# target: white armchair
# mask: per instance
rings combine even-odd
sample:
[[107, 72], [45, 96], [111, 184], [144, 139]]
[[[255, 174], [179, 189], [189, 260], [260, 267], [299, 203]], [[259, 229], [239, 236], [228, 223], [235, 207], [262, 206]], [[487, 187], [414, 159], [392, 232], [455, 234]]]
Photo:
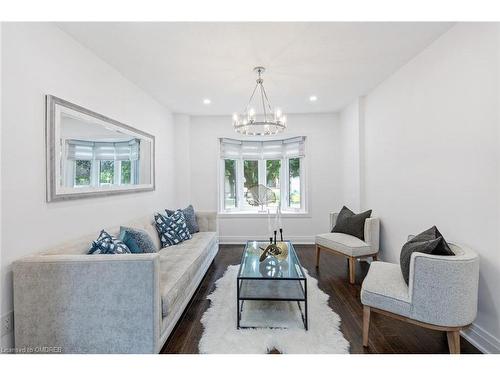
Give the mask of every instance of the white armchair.
[[[317, 235], [315, 239], [316, 249], [316, 267], [319, 267], [320, 256], [320, 252], [324, 251], [347, 257], [349, 261], [349, 280], [352, 285], [355, 281], [355, 264], [356, 258], [371, 257], [376, 261], [379, 248], [379, 229], [380, 223], [378, 218], [366, 218], [364, 228], [364, 241], [358, 238], [344, 233], [326, 233]], [[330, 228], [334, 227], [337, 221], [338, 213], [330, 213]]]
[[383, 314], [401, 320], [428, 328], [447, 332], [450, 353], [460, 353], [460, 345], [459, 336], [460, 330], [473, 322], [476, 316], [477, 308], [479, 269], [479, 258], [476, 253], [465, 247], [450, 243], [450, 247], [456, 256], [438, 256], [416, 252], [412, 254], [410, 262], [409, 285], [405, 283], [401, 272], [400, 265], [384, 262], [373, 262], [366, 277], [363, 282], [361, 292], [361, 301], [364, 306], [363, 319], [363, 345], [368, 347], [368, 336], [371, 312]]

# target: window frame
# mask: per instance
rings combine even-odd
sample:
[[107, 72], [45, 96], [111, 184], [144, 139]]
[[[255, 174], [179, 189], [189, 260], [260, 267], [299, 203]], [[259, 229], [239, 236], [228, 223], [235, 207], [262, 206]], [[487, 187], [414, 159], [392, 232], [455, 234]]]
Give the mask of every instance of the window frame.
[[[240, 200], [238, 188], [239, 172], [238, 164], [239, 160], [237, 159], [232, 159], [229, 158], [225, 159], [221, 159], [221, 165], [219, 169], [219, 179], [218, 179], [220, 187], [219, 190], [219, 202], [220, 212], [232, 212], [237, 210], [238, 204]], [[235, 207], [227, 208], [225, 206], [226, 197], [225, 196], [226, 191], [225, 190], [225, 160], [235, 160], [235, 165], [236, 185], [235, 198], [236, 202]]]
[[[244, 196], [244, 160], [256, 160], [258, 163], [258, 183], [267, 186], [267, 160], [280, 160], [280, 206], [282, 214], [286, 216], [309, 216], [309, 202], [307, 176], [307, 169], [308, 160], [307, 153], [300, 158], [299, 177], [300, 175], [300, 208], [289, 207], [289, 160], [298, 157], [285, 157], [279, 158], [257, 159], [227, 158], [219, 157], [218, 200], [218, 213], [222, 215], [226, 214], [231, 215], [252, 216], [267, 215], [267, 209], [263, 213], [259, 207], [253, 207], [242, 203], [247, 201]], [[224, 183], [225, 171], [225, 159], [236, 160], [236, 196], [237, 202], [234, 208], [225, 209]], [[269, 207], [270, 214], [275, 214], [275, 207]]]
[[[122, 175], [121, 170], [121, 165], [122, 161], [128, 161], [126, 160], [100, 160], [93, 158], [95, 159], [88, 159], [91, 163], [90, 184], [86, 185], [76, 185], [76, 162], [83, 159], [70, 160], [72, 171], [73, 188], [103, 187], [102, 186], [108, 187], [109, 186], [130, 186], [135, 185], [135, 183], [138, 178], [137, 174], [138, 168], [138, 160], [129, 160], [131, 164], [131, 174], [129, 183], [122, 183], [121, 180]], [[100, 180], [101, 161], [113, 161], [113, 183], [101, 183]]]

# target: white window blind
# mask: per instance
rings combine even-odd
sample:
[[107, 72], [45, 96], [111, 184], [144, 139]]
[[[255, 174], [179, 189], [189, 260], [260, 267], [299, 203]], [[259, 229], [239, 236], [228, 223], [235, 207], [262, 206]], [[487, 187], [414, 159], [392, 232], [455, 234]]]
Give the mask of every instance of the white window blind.
[[89, 142], [72, 140], [67, 142], [67, 159], [74, 160], [93, 160], [93, 142]]
[[244, 141], [225, 138], [220, 138], [220, 150], [221, 158], [226, 159], [243, 159], [250, 160], [269, 159], [296, 158], [305, 157], [305, 137], [296, 137], [282, 140], [258, 141]]
[[140, 140], [134, 139], [134, 140], [123, 142], [95, 142], [72, 140], [67, 141], [67, 159], [72, 160], [130, 160], [134, 161], [139, 159], [139, 150]]

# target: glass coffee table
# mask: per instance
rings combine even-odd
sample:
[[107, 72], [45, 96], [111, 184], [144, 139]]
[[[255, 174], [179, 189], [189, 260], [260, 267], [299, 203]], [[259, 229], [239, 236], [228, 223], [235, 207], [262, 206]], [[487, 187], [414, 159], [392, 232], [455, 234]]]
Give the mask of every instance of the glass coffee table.
[[[248, 241], [244, 249], [237, 278], [237, 328], [262, 328], [260, 327], [240, 325], [241, 317], [245, 301], [296, 301], [300, 312], [305, 330], [308, 330], [307, 299], [307, 281], [303, 270], [292, 243], [288, 241], [285, 241], [288, 246], [288, 253], [286, 257], [282, 259], [269, 256], [261, 263], [259, 259], [269, 242], [259, 241]], [[279, 327], [267, 327], [270, 328], [281, 328]]]

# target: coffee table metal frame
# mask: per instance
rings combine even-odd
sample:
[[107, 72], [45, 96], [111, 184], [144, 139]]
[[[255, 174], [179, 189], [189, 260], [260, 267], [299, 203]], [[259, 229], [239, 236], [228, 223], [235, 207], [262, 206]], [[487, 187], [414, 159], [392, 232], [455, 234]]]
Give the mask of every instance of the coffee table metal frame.
[[[238, 273], [237, 282], [237, 329], [244, 328], [262, 328], [264, 327], [247, 326], [243, 326], [240, 324], [244, 301], [249, 300], [276, 301], [287, 301], [291, 302], [296, 301], [301, 315], [305, 330], [308, 330], [308, 316], [307, 293], [307, 281], [306, 277], [292, 243], [288, 241], [286, 241], [289, 245], [289, 252], [293, 250], [296, 260], [296, 264], [295, 264], [298, 277], [266, 277], [268, 276], [255, 277], [241, 276], [242, 268], [245, 257], [245, 253], [247, 252], [249, 243], [254, 241], [247, 241], [242, 256]], [[269, 296], [260, 296], [256, 295], [252, 296], [245, 295], [242, 291], [243, 283], [253, 281], [258, 284], [268, 282], [297, 282], [296, 290], [298, 293], [293, 296], [281, 296], [277, 295]], [[266, 241], [256, 241], [265, 245]], [[274, 328], [278, 329], [283, 327], [265, 327], [268, 328]], [[304, 304], [304, 310], [301, 306], [302, 301]]]

